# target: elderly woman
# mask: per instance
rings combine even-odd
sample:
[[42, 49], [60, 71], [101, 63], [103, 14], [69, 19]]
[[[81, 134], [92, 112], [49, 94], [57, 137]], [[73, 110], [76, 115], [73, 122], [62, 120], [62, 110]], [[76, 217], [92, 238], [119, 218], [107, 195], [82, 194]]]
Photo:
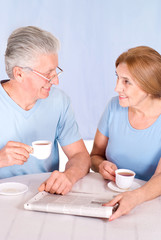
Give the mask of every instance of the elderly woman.
[[[0, 121], [0, 131], [1, 135], [0, 148], [0, 178], [5, 178], [25, 174], [48, 172], [52, 172], [51, 176], [39, 188], [40, 191], [44, 190], [52, 193], [65, 194], [70, 190], [75, 182], [87, 174], [90, 164], [90, 158], [88, 153], [78, 131], [78, 127], [71, 107], [70, 99], [62, 91], [56, 88], [51, 87], [59, 84], [58, 74], [63, 70], [58, 66], [58, 58], [59, 42], [51, 33], [32, 26], [18, 28], [11, 34], [8, 40], [7, 47], [5, 55], [6, 71], [10, 79], [6, 81], [2, 81], [0, 85], [0, 110], [1, 114]], [[30, 146], [34, 140], [50, 140], [52, 143], [52, 152], [49, 158], [44, 161], [40, 161], [30, 154], [32, 150]], [[58, 141], [69, 160], [66, 166], [66, 170], [62, 173], [58, 171], [59, 165], [58, 145]]]
[[153, 49], [145, 46], [139, 46], [141, 47], [132, 48], [120, 55], [116, 61], [116, 71], [117, 81], [115, 90], [118, 94], [118, 97], [114, 97], [108, 104], [99, 123], [95, 137], [93, 149], [91, 154], [92, 164], [92, 170], [99, 172], [106, 179], [115, 181], [115, 170], [118, 168], [125, 168], [130, 169], [136, 172], [136, 177], [147, 181], [145, 185], [135, 190], [122, 193], [117, 196], [110, 202], [104, 205], [112, 205], [119, 204], [118, 210], [113, 214], [109, 220], [113, 220], [124, 214], [126, 214], [137, 205], [143, 202], [155, 198], [161, 194], [161, 55]]

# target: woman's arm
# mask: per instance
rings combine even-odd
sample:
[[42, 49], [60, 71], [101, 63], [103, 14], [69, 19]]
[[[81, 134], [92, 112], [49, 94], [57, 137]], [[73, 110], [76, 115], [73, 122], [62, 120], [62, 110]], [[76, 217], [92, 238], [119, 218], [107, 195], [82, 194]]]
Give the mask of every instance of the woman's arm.
[[117, 168], [117, 166], [111, 162], [107, 161], [105, 155], [105, 151], [108, 144], [108, 137], [105, 136], [97, 129], [96, 135], [95, 136], [93, 148], [91, 154], [91, 159], [92, 165], [91, 167], [93, 171], [98, 172], [106, 179], [108, 179], [114, 181], [115, 181], [115, 171]]
[[105, 159], [106, 161], [105, 154], [106, 147], [108, 143], [108, 138], [105, 136], [97, 129], [97, 131], [95, 137], [92, 151], [90, 155], [91, 155], [91, 160], [92, 162], [91, 169], [96, 172], [99, 172], [99, 166]]
[[129, 213], [133, 208], [142, 203], [153, 199], [161, 195], [161, 158], [154, 174], [151, 179], [147, 182], [141, 187], [135, 190], [127, 192], [122, 193], [118, 195], [111, 201], [106, 204], [103, 205], [106, 206], [114, 206], [117, 202], [119, 205], [119, 206], [116, 212], [110, 217], [109, 221], [111, 221], [121, 216]]

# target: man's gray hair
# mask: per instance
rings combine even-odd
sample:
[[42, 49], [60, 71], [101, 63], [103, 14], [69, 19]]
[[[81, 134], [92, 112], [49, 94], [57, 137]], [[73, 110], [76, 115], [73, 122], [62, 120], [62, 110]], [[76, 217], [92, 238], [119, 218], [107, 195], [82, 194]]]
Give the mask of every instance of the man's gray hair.
[[59, 50], [60, 46], [59, 40], [54, 36], [50, 33], [46, 31], [36, 27], [32, 26], [26, 26], [28, 27], [23, 27], [19, 28], [12, 32], [8, 39], [7, 46], [5, 54], [5, 59], [6, 71], [8, 75], [10, 78], [14, 78], [13, 73], [13, 69], [15, 66], [26, 67], [30, 67], [32, 68], [34, 63], [35, 63], [37, 57], [42, 54], [51, 54], [49, 53], [57, 54]]

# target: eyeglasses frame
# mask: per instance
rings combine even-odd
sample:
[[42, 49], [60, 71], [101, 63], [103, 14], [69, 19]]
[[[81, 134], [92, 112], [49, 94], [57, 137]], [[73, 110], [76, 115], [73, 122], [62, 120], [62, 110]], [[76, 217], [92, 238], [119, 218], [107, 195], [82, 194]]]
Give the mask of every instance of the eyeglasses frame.
[[60, 72], [54, 75], [53, 76], [53, 77], [49, 79], [50, 78], [45, 77], [44, 75], [40, 73], [36, 70], [33, 69], [29, 67], [19, 67], [23, 69], [28, 69], [37, 75], [43, 78], [49, 82], [50, 83], [54, 78], [59, 76], [63, 71], [63, 69], [61, 69], [58, 65], [57, 67], [60, 71]]

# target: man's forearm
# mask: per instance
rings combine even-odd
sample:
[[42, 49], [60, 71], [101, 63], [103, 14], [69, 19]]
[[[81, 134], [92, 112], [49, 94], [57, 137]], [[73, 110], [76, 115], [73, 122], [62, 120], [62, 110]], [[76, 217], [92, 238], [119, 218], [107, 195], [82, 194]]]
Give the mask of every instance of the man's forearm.
[[75, 154], [75, 155], [67, 162], [65, 170], [65, 174], [66, 174], [73, 184], [78, 181], [78, 180], [86, 175], [89, 171], [91, 164], [91, 162], [90, 157], [88, 153], [81, 153], [83, 152]]

